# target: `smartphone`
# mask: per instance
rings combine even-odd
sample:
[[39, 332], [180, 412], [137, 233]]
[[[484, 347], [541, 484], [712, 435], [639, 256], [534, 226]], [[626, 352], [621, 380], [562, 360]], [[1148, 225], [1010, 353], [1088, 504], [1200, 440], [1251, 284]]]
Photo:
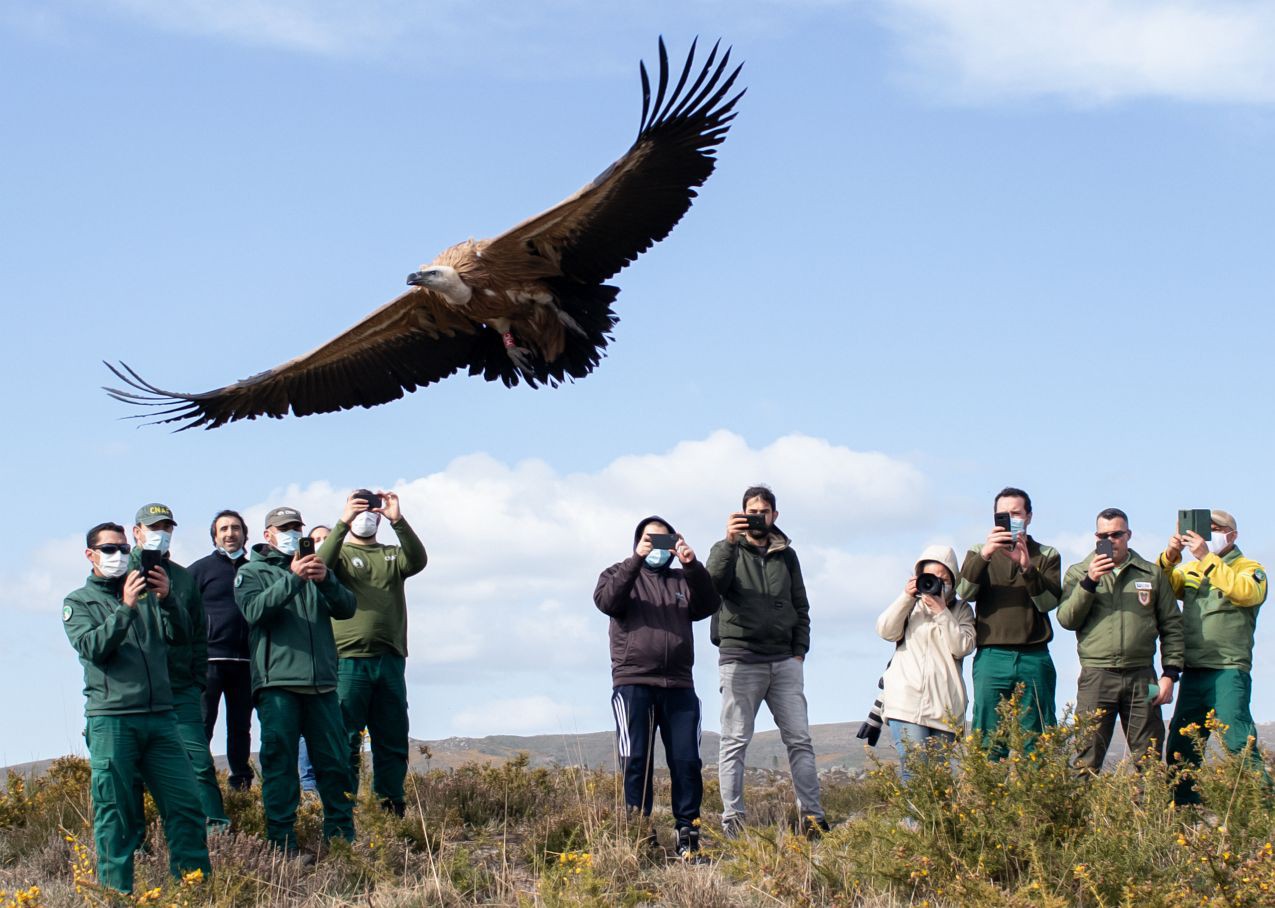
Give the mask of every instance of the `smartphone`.
[[746, 514], [750, 533], [757, 534], [764, 534], [767, 530], [766, 518], [764, 514]]
[[[996, 512], [994, 518], [996, 527], [1012, 534], [1011, 525], [1011, 515], [1007, 512]], [[1012, 539], [1008, 546], [1012, 547], [1013, 541]]]
[[1114, 551], [1113, 542], [1109, 539], [1101, 539], [1096, 541], [1095, 550], [1095, 555], [1104, 555], [1110, 559], [1114, 559]]
[[383, 501], [381, 496], [377, 494], [371, 494], [366, 497], [369, 509], [380, 509], [383, 505]]
[[142, 549], [140, 553], [140, 567], [143, 577], [147, 579], [148, 586], [150, 585], [149, 576], [150, 569], [163, 565], [163, 553], [159, 551], [155, 550]]
[[678, 538], [676, 534], [649, 534], [650, 541], [654, 549], [666, 549], [671, 550], [675, 548], [677, 544]]
[[1178, 534], [1184, 534], [1193, 531], [1200, 535], [1205, 540], [1211, 540], [1211, 512], [1207, 509], [1180, 509], [1178, 513]]
[[315, 554], [315, 544], [313, 539], [307, 536], [301, 538], [298, 542], [297, 558], [303, 558]]

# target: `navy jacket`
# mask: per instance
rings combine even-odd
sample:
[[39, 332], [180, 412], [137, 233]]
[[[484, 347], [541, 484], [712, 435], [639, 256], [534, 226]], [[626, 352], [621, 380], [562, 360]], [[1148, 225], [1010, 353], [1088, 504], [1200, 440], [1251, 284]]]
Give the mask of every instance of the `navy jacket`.
[[238, 569], [249, 561], [245, 555], [234, 561], [220, 551], [215, 552], [191, 564], [188, 569], [198, 585], [206, 614], [207, 626], [207, 650], [209, 659], [249, 659], [248, 625], [237, 605], [234, 596], [234, 580]]

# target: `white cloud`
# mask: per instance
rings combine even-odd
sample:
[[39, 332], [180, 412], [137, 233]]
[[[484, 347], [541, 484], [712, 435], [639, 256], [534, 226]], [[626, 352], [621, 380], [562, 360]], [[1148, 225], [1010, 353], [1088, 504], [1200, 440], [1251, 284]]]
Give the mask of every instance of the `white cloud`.
[[1134, 98], [1161, 98], [1190, 101], [1265, 104], [1275, 101], [1275, 7], [1248, 0], [1173, 0], [1151, 3], [1144, 0], [893, 0], [881, 9], [882, 21], [899, 35], [907, 58], [927, 87], [966, 101], [1054, 95], [1089, 105]]

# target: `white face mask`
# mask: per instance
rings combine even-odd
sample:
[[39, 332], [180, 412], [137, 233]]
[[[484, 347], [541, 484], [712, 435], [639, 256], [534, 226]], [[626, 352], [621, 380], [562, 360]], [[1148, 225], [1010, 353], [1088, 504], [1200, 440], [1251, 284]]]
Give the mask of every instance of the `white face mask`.
[[1229, 534], [1225, 533], [1214, 533], [1206, 543], [1209, 551], [1214, 554], [1220, 554], [1229, 544]]
[[219, 546], [217, 550], [232, 560], [237, 560], [244, 555], [244, 550], [241, 548], [235, 551], [231, 551]]
[[124, 552], [117, 552], [113, 554], [109, 554], [98, 552], [98, 569], [102, 576], [109, 579], [119, 578], [127, 571], [128, 557]]
[[293, 555], [297, 552], [298, 544], [302, 534], [299, 530], [286, 530], [276, 529], [274, 547], [280, 552], [285, 555]]
[[171, 532], [144, 528], [144, 538], [142, 544], [142, 548], [146, 550], [158, 551], [162, 553], [168, 553], [171, 540]]
[[379, 525], [380, 515], [365, 511], [356, 515], [352, 520], [350, 527], [351, 532], [357, 537], [367, 539], [375, 536]]

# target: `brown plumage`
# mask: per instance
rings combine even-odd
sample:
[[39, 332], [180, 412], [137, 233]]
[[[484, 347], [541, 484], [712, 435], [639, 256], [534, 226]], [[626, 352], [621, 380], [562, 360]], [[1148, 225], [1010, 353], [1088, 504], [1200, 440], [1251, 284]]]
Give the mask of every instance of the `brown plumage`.
[[150, 385], [125, 363], [106, 366], [133, 390], [105, 389], [114, 399], [159, 408], [157, 422], [214, 428], [234, 420], [306, 415], [385, 403], [461, 370], [512, 386], [523, 380], [533, 387], [585, 377], [598, 363], [618, 320], [611, 307], [619, 291], [604, 282], [673, 230], [715, 167], [715, 147], [724, 140], [742, 91], [728, 97], [741, 67], [727, 73], [730, 49], [719, 57], [717, 43], [693, 79], [694, 42], [675, 86], [670, 90], [667, 51], [659, 40], [659, 77], [654, 100], [645, 65], [640, 65], [644, 104], [638, 137], [626, 154], [573, 196], [495, 238], [461, 243], [448, 249], [407, 279], [413, 288], [377, 310], [354, 327], [311, 352], [265, 372], [213, 391], [197, 394], [172, 393]]

